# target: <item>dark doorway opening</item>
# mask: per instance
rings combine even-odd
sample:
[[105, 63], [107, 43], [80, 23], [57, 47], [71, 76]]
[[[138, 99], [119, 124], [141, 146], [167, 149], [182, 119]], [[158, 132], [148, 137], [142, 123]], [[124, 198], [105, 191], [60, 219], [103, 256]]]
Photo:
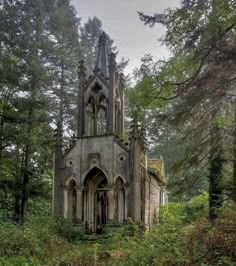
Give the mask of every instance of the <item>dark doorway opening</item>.
[[108, 219], [108, 205], [109, 207], [108, 198], [108, 188], [107, 179], [104, 173], [99, 169], [95, 167], [88, 174], [84, 182], [85, 186], [84, 195], [84, 221], [86, 225], [87, 232], [92, 232], [101, 233], [103, 229], [107, 223]]

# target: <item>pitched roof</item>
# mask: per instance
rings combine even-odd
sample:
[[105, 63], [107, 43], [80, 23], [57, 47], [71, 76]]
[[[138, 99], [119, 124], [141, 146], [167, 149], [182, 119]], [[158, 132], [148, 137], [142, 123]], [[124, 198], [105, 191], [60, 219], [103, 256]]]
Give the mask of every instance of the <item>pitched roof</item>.
[[165, 174], [164, 161], [161, 159], [149, 159], [148, 162], [148, 172], [152, 175], [156, 177], [162, 184], [166, 184], [166, 178]]

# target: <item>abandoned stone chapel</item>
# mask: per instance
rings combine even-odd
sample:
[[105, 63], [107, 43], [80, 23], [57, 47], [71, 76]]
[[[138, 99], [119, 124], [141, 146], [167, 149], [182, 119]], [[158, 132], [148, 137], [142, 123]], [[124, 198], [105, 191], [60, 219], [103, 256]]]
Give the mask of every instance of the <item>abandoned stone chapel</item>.
[[160, 206], [165, 200], [165, 175], [163, 159], [148, 159], [145, 144], [144, 130], [136, 123], [131, 124], [129, 132], [129, 140], [124, 141], [122, 137], [124, 129], [124, 84], [123, 75], [118, 71], [114, 53], [109, 50], [107, 35], [103, 32], [99, 39], [96, 62], [93, 71], [93, 75], [87, 78], [84, 63], [80, 62], [78, 74], [77, 136], [73, 140], [67, 151], [62, 149], [62, 127], [58, 125], [55, 135], [53, 194], [53, 215], [70, 219], [75, 223], [80, 225], [88, 232], [100, 232], [104, 226], [125, 223], [129, 217], [135, 222], [144, 224], [146, 228], [159, 221], [158, 215]]

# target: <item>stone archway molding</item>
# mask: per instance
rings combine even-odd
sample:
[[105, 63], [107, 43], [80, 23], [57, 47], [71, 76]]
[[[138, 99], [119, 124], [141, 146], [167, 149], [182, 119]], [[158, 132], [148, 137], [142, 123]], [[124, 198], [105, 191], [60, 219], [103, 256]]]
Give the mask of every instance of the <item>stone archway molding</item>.
[[[99, 167], [95, 166], [90, 168], [84, 172], [83, 181], [83, 214], [86, 231], [94, 232], [98, 229], [97, 224], [104, 226], [108, 220], [108, 214], [109, 210], [108, 209], [109, 204], [108, 203], [109, 201], [107, 197], [109, 196], [108, 187], [108, 179], [106, 173]], [[107, 203], [101, 205], [100, 197], [105, 197], [105, 202]], [[98, 188], [101, 183], [103, 187]], [[105, 220], [104, 224], [99, 222]], [[101, 214], [102, 213], [105, 215], [101, 216]], [[101, 217], [105, 218], [106, 219], [101, 219]], [[97, 218], [99, 217], [99, 221]]]
[[123, 182], [126, 187], [128, 184], [127, 179], [126, 181], [126, 177], [125, 179], [122, 175], [117, 174], [119, 175], [116, 175], [115, 179], [114, 177], [114, 184], [116, 184], [117, 180], [120, 178]]
[[76, 186], [77, 184], [76, 180], [74, 176], [69, 176], [66, 180], [64, 184], [65, 189], [68, 189], [69, 187], [70, 182], [73, 180], [75, 182]]
[[106, 178], [108, 183], [109, 183], [109, 181], [108, 174], [104, 166], [98, 163], [90, 165], [87, 169], [86, 169], [82, 172], [81, 177], [81, 182], [83, 187], [85, 184], [85, 182], [86, 178], [91, 171], [96, 168], [102, 172]]

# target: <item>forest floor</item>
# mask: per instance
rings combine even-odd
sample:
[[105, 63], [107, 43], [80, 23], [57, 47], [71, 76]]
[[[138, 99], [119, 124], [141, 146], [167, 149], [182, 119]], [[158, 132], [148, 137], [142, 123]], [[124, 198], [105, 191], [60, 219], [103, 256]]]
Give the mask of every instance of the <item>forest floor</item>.
[[236, 212], [233, 204], [229, 203], [220, 216], [214, 223], [209, 223], [206, 217], [206, 213], [203, 205], [202, 199], [198, 200], [187, 207], [181, 203], [170, 203], [168, 206], [168, 215], [164, 210], [165, 218], [165, 222], [155, 226], [148, 232], [144, 231], [142, 226], [134, 224], [130, 219], [126, 225], [120, 226], [107, 227], [101, 235], [87, 235], [82, 233], [78, 228], [65, 220], [54, 220], [49, 216], [45, 217], [39, 216], [30, 217], [25, 223], [21, 225], [8, 221], [0, 222], [0, 266], [57, 266], [118, 265], [156, 265], [160, 266], [164, 265], [168, 266], [175, 265], [199, 265], [203, 266], [210, 265], [236, 265]]

